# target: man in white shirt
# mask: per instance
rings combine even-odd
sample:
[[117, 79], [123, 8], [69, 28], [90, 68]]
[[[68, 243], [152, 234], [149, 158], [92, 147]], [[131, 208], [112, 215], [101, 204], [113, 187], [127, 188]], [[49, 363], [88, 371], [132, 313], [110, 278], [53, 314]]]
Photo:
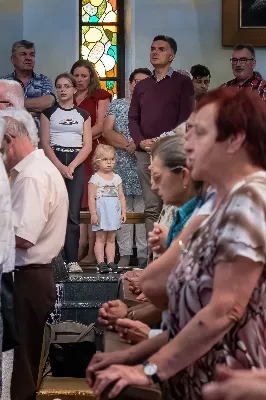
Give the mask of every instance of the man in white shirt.
[[15, 280], [15, 301], [19, 332], [20, 346], [14, 350], [14, 365], [11, 388], [11, 398], [15, 400], [34, 400], [35, 396], [44, 327], [46, 320], [54, 306], [56, 296], [51, 264], [52, 259], [58, 254], [64, 244], [68, 211], [68, 198], [66, 188], [62, 177], [60, 173], [44, 154], [43, 150], [36, 150], [34, 144], [37, 137], [37, 130], [33, 119], [27, 111], [20, 109], [9, 109], [0, 112], [0, 118], [4, 123], [4, 138], [1, 146], [4, 153], [6, 167], [10, 177], [13, 219], [16, 243]]

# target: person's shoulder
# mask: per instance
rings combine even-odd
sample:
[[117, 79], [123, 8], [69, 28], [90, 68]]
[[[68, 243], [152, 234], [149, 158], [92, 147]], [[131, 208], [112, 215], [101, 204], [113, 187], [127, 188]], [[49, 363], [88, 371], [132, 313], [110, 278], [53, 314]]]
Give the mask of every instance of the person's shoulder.
[[119, 99], [113, 99], [111, 103], [111, 104], [115, 106], [123, 105], [128, 102], [127, 101], [125, 98], [121, 98]]
[[109, 99], [111, 102], [112, 98], [112, 94], [107, 91], [103, 89], [99, 89], [93, 96], [95, 99], [99, 101], [100, 100], [104, 100]]
[[37, 80], [43, 81], [47, 81], [51, 82], [51, 79], [49, 78], [45, 75], [41, 73], [35, 73], [34, 71], [34, 78]]
[[117, 181], [118, 182], [122, 181], [121, 177], [119, 177], [121, 176], [115, 173], [113, 173], [113, 180]]
[[236, 84], [236, 80], [235, 79], [231, 79], [233, 80], [230, 80], [222, 84], [221, 87], [225, 87], [235, 85]]
[[175, 70], [172, 73], [171, 78], [175, 79], [176, 80], [187, 81], [187, 80], [191, 81], [191, 79], [188, 75]]
[[0, 77], [1, 80], [15, 80], [14, 73], [13, 72]]
[[51, 106], [49, 107], [44, 110], [43, 110], [42, 114], [44, 114], [48, 119], [56, 112], [59, 107], [58, 103], [56, 102]]
[[94, 173], [91, 177], [89, 181], [89, 183], [98, 184], [99, 182], [101, 177], [96, 173], [98, 172]]
[[254, 210], [263, 209], [266, 216], [266, 171], [261, 170], [249, 176], [239, 184], [239, 187], [234, 187], [232, 195], [230, 200], [229, 198], [229, 205], [228, 209], [237, 209], [237, 213], [246, 213], [254, 207]]
[[85, 121], [90, 117], [90, 114], [88, 112], [81, 108], [77, 106], [74, 106], [74, 109], [83, 117]]

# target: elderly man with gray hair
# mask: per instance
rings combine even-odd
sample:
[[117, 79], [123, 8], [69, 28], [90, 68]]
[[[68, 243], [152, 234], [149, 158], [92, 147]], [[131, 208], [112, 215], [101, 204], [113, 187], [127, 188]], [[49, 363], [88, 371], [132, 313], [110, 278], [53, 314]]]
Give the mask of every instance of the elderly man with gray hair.
[[21, 86], [18, 82], [14, 81], [10, 81], [6, 79], [0, 79], [0, 110], [5, 109], [10, 107], [19, 108], [23, 108], [24, 106], [24, 95], [23, 90]]
[[26, 110], [10, 108], [0, 111], [0, 120], [4, 125], [4, 134], [1, 147], [3, 152], [7, 171], [10, 175], [12, 210], [16, 244], [14, 291], [20, 342], [20, 346], [14, 350], [14, 366], [11, 387], [11, 398], [17, 400], [31, 400], [35, 399], [36, 388], [44, 327], [47, 318], [54, 307], [56, 297], [55, 286], [52, 273], [51, 261], [57, 255], [64, 244], [68, 211], [68, 197], [63, 178], [57, 169], [44, 154], [43, 150], [37, 150], [35, 146], [38, 140], [37, 135], [37, 129], [31, 116]]
[[25, 99], [24, 104], [25, 108], [32, 114], [35, 119], [37, 126], [39, 126], [39, 121], [40, 113], [45, 109], [53, 105], [55, 100], [53, 85], [50, 79], [45, 75], [34, 72], [35, 62], [35, 56], [36, 52], [34, 43], [26, 40], [21, 40], [16, 42], [12, 45], [11, 60], [14, 67], [14, 71], [4, 77], [4, 79], [13, 80], [19, 83], [23, 91]]

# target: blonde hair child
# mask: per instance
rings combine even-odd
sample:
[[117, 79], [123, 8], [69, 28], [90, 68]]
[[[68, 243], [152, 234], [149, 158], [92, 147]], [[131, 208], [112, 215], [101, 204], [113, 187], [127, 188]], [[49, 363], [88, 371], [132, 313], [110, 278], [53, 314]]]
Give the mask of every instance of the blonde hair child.
[[[100, 143], [97, 147], [93, 156], [92, 163], [96, 172], [91, 178], [89, 182], [88, 196], [89, 206], [91, 217], [92, 230], [96, 231], [95, 254], [98, 263], [97, 268], [99, 273], [105, 273], [112, 272], [117, 273], [119, 268], [114, 264], [115, 252], [115, 244], [116, 232], [126, 220], [126, 203], [123, 191], [121, 177], [113, 172], [115, 164], [115, 148]], [[104, 260], [106, 254], [107, 265]]]

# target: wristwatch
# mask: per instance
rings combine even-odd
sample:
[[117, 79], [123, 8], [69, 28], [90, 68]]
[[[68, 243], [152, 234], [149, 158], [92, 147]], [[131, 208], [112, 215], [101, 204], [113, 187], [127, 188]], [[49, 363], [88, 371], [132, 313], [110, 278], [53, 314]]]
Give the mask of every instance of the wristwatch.
[[150, 377], [155, 384], [160, 382], [160, 380], [157, 374], [157, 372], [158, 368], [156, 364], [150, 363], [148, 362], [150, 361], [144, 361], [143, 364], [143, 371], [146, 376]]

